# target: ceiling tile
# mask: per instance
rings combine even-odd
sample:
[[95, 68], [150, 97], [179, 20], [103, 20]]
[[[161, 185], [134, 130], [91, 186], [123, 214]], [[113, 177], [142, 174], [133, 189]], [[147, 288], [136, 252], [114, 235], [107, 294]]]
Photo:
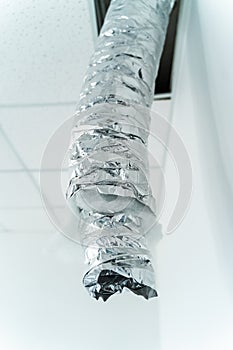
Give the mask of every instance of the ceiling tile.
[[22, 165], [20, 164], [19, 160], [13, 151], [5, 138], [3, 133], [1, 131], [1, 126], [0, 128], [0, 151], [1, 149], [0, 156], [0, 171], [5, 170], [9, 170], [22, 169]]
[[0, 223], [0, 233], [5, 233], [6, 231], [6, 227], [4, 226]]
[[[55, 142], [56, 148], [52, 149], [51, 154], [51, 162], [47, 163], [46, 167], [49, 169], [54, 169], [54, 156], [68, 147], [70, 131], [72, 126], [72, 118], [68, 118], [73, 115], [75, 110], [75, 105], [69, 105], [67, 106], [58, 106], [26, 108], [5, 108], [1, 109], [0, 122], [4, 131], [8, 136], [15, 149], [25, 164], [28, 169], [39, 169], [42, 155], [47, 144], [51, 137], [57, 129], [63, 122], [67, 121], [64, 125], [64, 130], [56, 144]], [[157, 160], [162, 160], [162, 152], [161, 147], [153, 136], [156, 135], [156, 118], [153, 118], [153, 113], [152, 111], [151, 126], [151, 141], [149, 145], [151, 151], [156, 150], [156, 155], [160, 158]], [[152, 109], [157, 111], [167, 118], [169, 117], [170, 100], [165, 101], [155, 101]], [[64, 142], [66, 138], [68, 142]]]
[[42, 208], [36, 208], [34, 209], [25, 209], [1, 210], [1, 220], [5, 227], [5, 231], [10, 233], [15, 231], [19, 232], [23, 232], [30, 231], [35, 233], [38, 232], [42, 232], [46, 231], [51, 232], [55, 231], [55, 229], [48, 217], [44, 209]]
[[148, 140], [148, 150], [149, 164], [150, 168], [163, 167], [165, 163], [166, 149], [159, 139], [156, 137], [158, 137], [156, 132], [152, 133], [150, 133]]
[[[39, 192], [34, 185], [27, 173], [15, 172], [4, 173], [0, 172], [0, 194], [1, 192], [0, 201], [0, 209], [17, 208], [21, 208], [30, 207], [41, 206], [41, 201]], [[0, 221], [1, 223], [1, 216]]]
[[165, 118], [170, 119], [171, 111], [171, 99], [166, 99], [168, 100], [155, 100], [152, 105], [152, 119], [153, 117], [153, 112], [156, 112], [160, 114], [165, 117]]
[[[36, 107], [37, 108], [5, 108], [1, 109], [0, 118], [0, 122], [4, 131], [8, 136], [16, 151], [23, 161], [28, 169], [39, 169], [42, 155], [47, 144], [51, 137], [60, 125], [67, 120], [71, 121], [65, 129], [56, 144], [56, 149], [53, 149], [51, 153], [51, 163], [46, 164], [50, 168], [54, 168], [54, 156], [59, 152], [58, 148], [61, 147], [66, 140], [64, 134], [68, 137], [67, 142], [69, 142], [69, 137], [72, 124], [72, 118], [67, 118], [74, 114], [75, 106], [71, 104], [71, 106]], [[68, 144], [63, 148], [68, 147]]]
[[89, 10], [91, 1], [79, 1], [75, 0], [63, 1], [59, 0], [39, 1], [27, 1], [25, 6], [25, 0], [16, 1], [0, 1], [0, 29], [1, 33], [0, 42], [1, 51], [0, 62], [0, 73], [1, 85], [0, 90], [1, 104], [10, 104], [77, 101], [84, 74], [91, 54], [94, 49], [93, 24], [94, 19]]
[[[170, 115], [171, 100], [158, 100], [153, 102], [151, 113], [151, 119], [150, 132], [148, 140], [149, 162], [151, 168], [160, 167], [164, 167], [167, 151], [165, 146], [167, 142], [169, 135], [169, 131], [170, 125], [169, 121]], [[160, 130], [157, 125], [161, 125], [159, 117], [165, 120], [165, 127], [162, 132]], [[164, 142], [163, 144], [162, 139]]]
[[162, 168], [154, 168], [150, 169], [149, 179], [151, 179], [149, 181], [152, 191], [154, 197], [156, 202], [156, 214], [158, 218], [162, 212], [165, 201], [166, 188], [165, 187], [165, 180], [164, 169]]
[[58, 172], [60, 171], [45, 171], [41, 173], [39, 172], [33, 172], [31, 173], [38, 185], [42, 191], [46, 196], [49, 202], [50, 207], [62, 207], [66, 205], [65, 193], [68, 185], [69, 179], [68, 171]]

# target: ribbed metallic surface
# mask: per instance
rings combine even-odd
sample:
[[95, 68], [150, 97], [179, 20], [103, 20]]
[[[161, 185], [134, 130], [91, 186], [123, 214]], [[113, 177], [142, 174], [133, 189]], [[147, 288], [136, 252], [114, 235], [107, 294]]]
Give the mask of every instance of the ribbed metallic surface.
[[148, 174], [147, 138], [150, 125], [149, 108], [153, 99], [154, 83], [165, 38], [169, 15], [174, 2], [170, 0], [112, 0], [94, 53], [88, 67], [77, 111], [77, 122], [72, 131], [70, 151], [70, 162], [71, 174], [67, 197], [78, 216], [78, 228], [90, 268], [83, 278], [84, 285], [93, 297], [107, 299], [113, 294], [127, 288], [147, 299], [157, 295], [154, 280], [154, 274], [144, 236], [155, 221], [155, 202], [149, 185]]

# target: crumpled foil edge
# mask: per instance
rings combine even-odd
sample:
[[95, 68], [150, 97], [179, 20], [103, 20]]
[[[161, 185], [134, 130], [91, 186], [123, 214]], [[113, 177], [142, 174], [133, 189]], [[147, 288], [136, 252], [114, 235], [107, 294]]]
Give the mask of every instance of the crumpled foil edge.
[[66, 197], [81, 219], [79, 229], [90, 270], [83, 277], [83, 283], [90, 295], [97, 299], [101, 298], [105, 301], [112, 295], [127, 289], [147, 299], [157, 296], [154, 278], [154, 272], [151, 262], [150, 255], [145, 243], [140, 242], [155, 218], [155, 203], [149, 183], [149, 173], [147, 151], [146, 147], [150, 122], [150, 115], [146, 109], [151, 106], [153, 99], [154, 84], [164, 43], [169, 15], [175, 0], [112, 0], [84, 81], [77, 112], [77, 123], [73, 129], [70, 150], [70, 180]]

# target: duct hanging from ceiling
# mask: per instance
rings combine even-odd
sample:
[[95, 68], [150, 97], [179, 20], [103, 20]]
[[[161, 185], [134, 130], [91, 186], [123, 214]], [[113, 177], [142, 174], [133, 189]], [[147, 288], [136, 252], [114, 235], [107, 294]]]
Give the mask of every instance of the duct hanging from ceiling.
[[150, 119], [149, 109], [153, 100], [154, 84], [164, 43], [169, 16], [174, 0], [112, 0], [93, 55], [88, 66], [77, 110], [77, 121], [72, 131], [70, 150], [70, 180], [66, 197], [77, 214], [77, 224], [89, 269], [83, 279], [84, 286], [93, 297], [106, 300], [116, 292], [122, 292], [124, 287], [147, 299], [157, 296], [154, 279], [154, 272], [146, 242], [145, 235], [155, 222], [155, 202], [149, 185], [148, 168], [147, 142]]

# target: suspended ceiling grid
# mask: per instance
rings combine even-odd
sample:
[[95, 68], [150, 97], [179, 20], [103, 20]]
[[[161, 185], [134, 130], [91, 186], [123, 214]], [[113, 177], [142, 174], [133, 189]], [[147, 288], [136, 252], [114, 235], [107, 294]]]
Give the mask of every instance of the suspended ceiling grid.
[[[97, 303], [88, 296], [81, 283], [82, 274], [84, 269], [82, 251], [79, 245], [73, 243], [58, 233], [47, 217], [40, 198], [39, 177], [40, 162], [46, 144], [50, 137], [60, 124], [74, 112], [86, 66], [95, 44], [96, 32], [92, 0], [44, 1], [17, 0], [0, 2], [0, 47], [1, 51], [0, 62], [0, 197], [0, 300], [1, 304], [0, 329], [0, 348], [6, 350], [58, 350], [83, 348], [90, 349], [104, 349], [99, 332], [103, 331], [102, 322], [108, 320], [119, 311], [119, 306], [124, 308], [124, 321], [120, 316], [115, 319], [114, 332], [121, 332], [121, 338], [127, 349], [139, 350], [144, 346], [145, 338], [132, 339], [133, 334], [138, 334], [142, 323], [132, 316], [136, 307], [141, 319], [147, 318], [148, 324], [143, 331], [147, 344], [154, 346], [154, 329], [158, 329], [158, 306], [156, 302], [150, 303], [140, 302], [127, 293], [116, 299], [102, 311], [102, 303]], [[118, 349], [120, 341], [112, 343], [112, 322], [105, 322], [104, 343], [110, 345], [111, 349]], [[165, 115], [169, 115], [170, 101], [156, 101], [154, 108]], [[96, 329], [96, 315], [101, 313], [102, 317], [99, 326]], [[151, 168], [152, 178], [156, 178], [158, 168]], [[55, 202], [52, 207], [59, 212], [61, 203]], [[51, 175], [60, 169], [47, 169], [47, 174]], [[163, 150], [160, 149], [159, 158], [163, 162]], [[92, 315], [86, 309], [91, 309]]]
[[[0, 61], [0, 162], [0, 232], [50, 232], [54, 229], [43, 208], [40, 195], [39, 178], [40, 164], [44, 149], [49, 139], [59, 125], [74, 113], [76, 103], [78, 99], [83, 77], [91, 54], [93, 52], [97, 34], [94, 7], [94, 3], [90, 1], [57, 1], [53, 0], [40, 2], [20, 0], [16, 2], [5, 1], [0, 3], [0, 46], [1, 50]], [[168, 117], [170, 101], [157, 101], [154, 107]], [[52, 206], [59, 211], [61, 203], [57, 202], [55, 194]], [[163, 149], [157, 144], [160, 160], [163, 158]], [[50, 174], [60, 169], [45, 169]], [[156, 145], [152, 142], [152, 150]]]

